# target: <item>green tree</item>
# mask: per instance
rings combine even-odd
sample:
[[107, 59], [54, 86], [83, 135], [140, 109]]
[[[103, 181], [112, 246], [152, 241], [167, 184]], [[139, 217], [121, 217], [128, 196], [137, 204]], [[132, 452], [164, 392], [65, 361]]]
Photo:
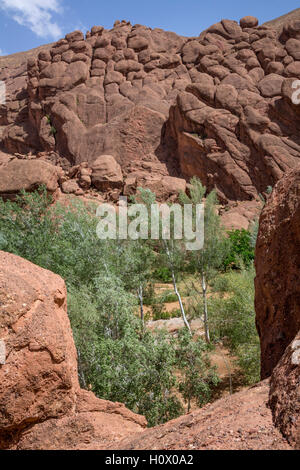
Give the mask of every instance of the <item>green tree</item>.
[[254, 260], [254, 250], [252, 242], [252, 238], [251, 234], [248, 230], [243, 229], [239, 230], [234, 230], [227, 232], [230, 243], [230, 249], [228, 254], [224, 261], [225, 268], [232, 267], [236, 268], [240, 267], [241, 263], [245, 266], [249, 266]]
[[[160, 208], [156, 201], [156, 195], [149, 190], [145, 190], [142, 188], [138, 188], [140, 196], [144, 204], [146, 204], [148, 211], [148, 225], [149, 231], [151, 234], [151, 223], [155, 222], [150, 217], [152, 206], [157, 206], [159, 232], [158, 236], [157, 245], [160, 256], [160, 261], [163, 265], [170, 273], [175, 295], [178, 300], [180, 310], [184, 323], [190, 334], [192, 334], [190, 325], [186, 315], [181, 295], [178, 288], [177, 281], [178, 274], [183, 267], [184, 253], [182, 240], [176, 239], [175, 232], [176, 232], [175, 227], [178, 222], [176, 213], [170, 210], [169, 219], [168, 233], [166, 233], [166, 228], [163, 223], [163, 215], [160, 211]], [[168, 212], [168, 208], [165, 204], [165, 212]], [[180, 219], [181, 217], [181, 207], [180, 210]]]
[[254, 292], [254, 284], [255, 270], [253, 265], [238, 271], [230, 271], [215, 278], [212, 287], [214, 294], [210, 300], [210, 323], [214, 342], [225, 338], [234, 355], [238, 357], [237, 362], [243, 372], [246, 384], [253, 384], [260, 380], [260, 343], [255, 323]]
[[219, 383], [219, 379], [216, 373], [215, 368], [211, 366], [208, 354], [209, 346], [199, 337], [195, 342], [184, 329], [179, 332], [178, 339], [178, 343], [176, 353], [176, 363], [180, 373], [179, 386], [179, 390], [187, 404], [187, 411], [190, 412], [191, 406], [191, 400], [195, 399], [198, 406], [202, 406], [210, 400], [211, 396], [211, 389]]
[[[194, 177], [191, 181], [190, 197], [184, 194], [180, 195], [181, 204], [192, 204], [195, 209], [198, 204], [204, 203], [204, 242], [202, 250], [191, 251], [189, 254], [191, 268], [196, 274], [200, 276], [201, 284], [201, 288], [203, 299], [203, 319], [205, 331], [205, 337], [208, 344], [210, 341], [209, 320], [208, 316], [207, 293], [208, 284], [215, 275], [218, 270], [221, 269], [228, 253], [230, 244], [221, 225], [220, 218], [217, 211], [217, 196], [215, 190], [208, 194], [204, 202], [204, 197], [206, 193], [206, 189], [198, 178]], [[194, 285], [195, 291], [199, 293], [198, 287]], [[196, 217], [196, 210], [193, 217]]]

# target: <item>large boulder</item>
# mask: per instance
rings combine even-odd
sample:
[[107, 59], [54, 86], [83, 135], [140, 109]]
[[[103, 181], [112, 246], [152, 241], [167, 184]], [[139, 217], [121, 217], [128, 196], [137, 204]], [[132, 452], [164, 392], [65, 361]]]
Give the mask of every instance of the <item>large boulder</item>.
[[259, 22], [257, 18], [252, 16], [244, 16], [240, 21], [240, 26], [243, 28], [253, 28], [257, 26]]
[[285, 175], [276, 185], [262, 213], [256, 249], [256, 268], [257, 276], [255, 282], [256, 297], [255, 295], [256, 321], [261, 343], [261, 370], [262, 378], [270, 376], [273, 370], [283, 355], [286, 349], [300, 329], [300, 286], [299, 281], [300, 263], [300, 170], [299, 168]]
[[15, 433], [23, 428], [50, 418], [57, 418], [66, 414], [72, 410], [76, 401], [76, 393], [78, 389], [76, 352], [66, 311], [66, 289], [63, 280], [59, 277], [35, 266], [24, 260], [15, 256], [0, 252], [0, 338], [4, 342], [6, 351], [6, 363], [0, 367], [0, 433], [6, 432]]
[[121, 188], [123, 183], [123, 178], [122, 171], [120, 165], [116, 161], [114, 157], [110, 155], [100, 155], [94, 162], [92, 168], [92, 184], [98, 189], [102, 191], [115, 188]]
[[269, 403], [272, 410], [275, 424], [287, 438], [290, 444], [300, 451], [300, 331], [286, 350], [283, 356], [273, 372], [271, 380], [270, 396]]
[[44, 185], [49, 193], [54, 193], [58, 187], [59, 172], [57, 168], [49, 163], [41, 160], [26, 160], [14, 159], [0, 166], [0, 197], [7, 198], [12, 198], [16, 195], [23, 189], [29, 192], [38, 188], [39, 186]]
[[95, 444], [100, 448], [132, 432], [141, 430], [145, 423], [144, 418], [136, 415], [128, 410], [122, 405], [99, 400], [90, 392], [80, 390], [77, 371], [77, 356], [67, 312], [65, 283], [60, 277], [12, 254], [0, 252], [0, 417], [0, 448], [37, 449], [70, 449], [93, 448]]
[[145, 188], [151, 190], [155, 194], [158, 201], [177, 200], [180, 193], [186, 193], [187, 184], [185, 180], [180, 178], [165, 176], [154, 175], [150, 176], [144, 173], [139, 174], [141, 175], [137, 175], [136, 181], [136, 186]]

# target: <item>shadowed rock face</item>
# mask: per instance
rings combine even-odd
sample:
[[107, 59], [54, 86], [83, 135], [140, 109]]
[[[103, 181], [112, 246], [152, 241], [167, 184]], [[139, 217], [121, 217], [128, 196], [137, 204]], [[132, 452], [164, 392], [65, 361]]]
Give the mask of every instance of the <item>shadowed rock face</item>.
[[256, 295], [255, 300], [257, 326], [261, 342], [261, 359], [262, 379], [271, 375], [269, 405], [272, 411], [274, 423], [294, 448], [300, 449], [300, 290], [299, 282], [300, 268], [300, 171], [299, 167], [285, 175], [276, 185], [261, 215], [255, 260], [257, 276], [255, 282]]
[[91, 392], [80, 390], [77, 369], [77, 357], [67, 312], [65, 283], [59, 276], [38, 267], [14, 255], [0, 252], [0, 449], [100, 449], [134, 432], [139, 432], [146, 424], [145, 419], [127, 410], [124, 405], [97, 399]]
[[52, 45], [48, 44], [25, 52], [13, 54], [9, 56], [0, 57], [0, 80], [4, 81], [6, 86], [6, 105], [0, 104], [0, 141], [1, 141], [4, 129], [9, 126], [17, 125], [13, 143], [7, 142], [6, 150], [10, 152], [26, 152], [31, 148], [36, 147], [39, 143], [35, 129], [29, 123], [29, 115], [27, 83], [27, 61], [31, 58], [36, 58], [40, 52], [50, 49]]
[[262, 378], [269, 377], [286, 349], [300, 329], [300, 286], [299, 282], [300, 262], [300, 174], [299, 168], [286, 174], [276, 185], [261, 215], [255, 260], [257, 276], [255, 281], [256, 295], [255, 301], [256, 313], [256, 321], [261, 341], [261, 354]]
[[0, 77], [9, 82], [11, 97], [6, 107], [2, 107], [0, 120], [5, 126], [3, 137], [6, 149], [11, 152], [23, 152], [27, 149], [56, 151], [75, 165], [86, 161], [91, 167], [95, 159], [102, 155], [111, 155], [121, 167], [124, 178], [136, 172], [142, 176], [153, 171], [162, 177], [170, 175], [188, 178], [197, 174], [208, 188], [216, 187], [222, 200], [252, 200], [270, 185], [274, 185], [284, 172], [296, 166], [300, 160], [300, 107], [291, 103], [292, 83], [300, 77], [300, 59], [299, 54], [300, 24], [294, 19], [279, 32], [265, 25], [259, 26], [256, 17], [244, 17], [239, 24], [234, 21], [224, 20], [212, 26], [195, 38], [185, 38], [172, 33], [119, 21], [111, 31], [96, 26], [84, 37], [80, 31], [75, 31], [56, 43], [46, 47], [28, 59], [28, 86], [24, 85], [25, 75], [22, 67], [20, 80], [16, 69], [12, 80], [2, 71]]

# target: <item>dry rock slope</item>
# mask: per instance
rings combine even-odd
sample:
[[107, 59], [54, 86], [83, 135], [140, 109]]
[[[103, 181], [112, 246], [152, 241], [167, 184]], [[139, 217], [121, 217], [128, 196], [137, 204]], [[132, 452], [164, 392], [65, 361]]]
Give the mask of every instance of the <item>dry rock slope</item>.
[[[142, 434], [127, 437], [117, 444], [117, 449], [128, 450], [141, 450], [145, 449], [158, 450], [275, 450], [289, 450], [290, 446], [273, 424], [271, 412], [267, 406], [269, 387], [267, 380], [251, 389], [238, 393], [233, 396], [225, 398], [183, 417], [152, 429], [145, 430]], [[114, 444], [110, 448], [114, 448]]]

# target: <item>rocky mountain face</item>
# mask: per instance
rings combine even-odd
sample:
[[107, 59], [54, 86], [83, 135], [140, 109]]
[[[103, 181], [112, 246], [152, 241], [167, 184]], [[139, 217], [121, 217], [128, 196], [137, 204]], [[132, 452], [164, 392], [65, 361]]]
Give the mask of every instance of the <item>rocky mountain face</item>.
[[[76, 167], [71, 176], [63, 176], [60, 184], [65, 183], [65, 192], [82, 193], [91, 187], [111, 189], [116, 193], [130, 194], [138, 186], [163, 189], [166, 181], [172, 188], [160, 191], [162, 199], [170, 197], [180, 182], [172, 177], [188, 180], [192, 176], [199, 176], [209, 190], [216, 186], [221, 202], [253, 200], [269, 186], [273, 186], [284, 173], [299, 164], [300, 144], [300, 108], [291, 102], [292, 83], [300, 77], [300, 23], [297, 15], [280, 30], [265, 25], [259, 26], [255, 17], [245, 17], [239, 22], [224, 20], [212, 26], [195, 38], [180, 37], [174, 33], [118, 21], [111, 31], [97, 25], [85, 36], [79, 31], [75, 31], [56, 43], [31, 52], [29, 59], [20, 63], [20, 58], [0, 59], [0, 78], [7, 83], [8, 103], [0, 108], [0, 123], [3, 127], [3, 144], [7, 152], [25, 154], [29, 152], [43, 159], [45, 155], [65, 170]], [[95, 171], [99, 176], [91, 177]]]

